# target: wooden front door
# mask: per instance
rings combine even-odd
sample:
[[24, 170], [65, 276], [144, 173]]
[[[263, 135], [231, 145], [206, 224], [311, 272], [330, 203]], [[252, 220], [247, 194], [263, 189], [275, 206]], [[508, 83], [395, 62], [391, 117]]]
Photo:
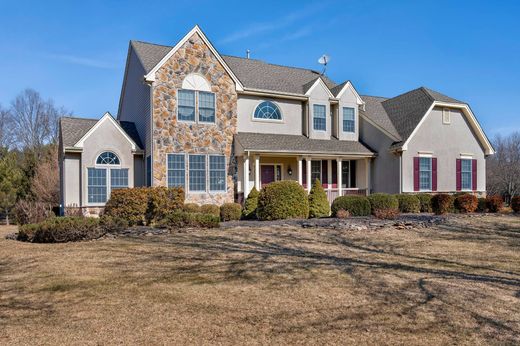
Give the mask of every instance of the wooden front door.
[[275, 181], [275, 166], [273, 165], [262, 165], [261, 168], [261, 185], [262, 187], [270, 183]]

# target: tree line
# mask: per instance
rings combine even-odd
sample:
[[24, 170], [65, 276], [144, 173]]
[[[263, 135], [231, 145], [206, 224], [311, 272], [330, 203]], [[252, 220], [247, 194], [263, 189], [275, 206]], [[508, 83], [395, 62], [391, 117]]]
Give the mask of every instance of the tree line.
[[9, 216], [14, 215], [19, 219], [23, 219], [27, 222], [37, 221], [48, 216], [59, 203], [58, 133], [58, 117], [71, 114], [62, 107], [57, 107], [51, 99], [45, 99], [36, 91], [28, 88], [19, 93], [7, 107], [0, 104], [0, 212], [9, 224]]

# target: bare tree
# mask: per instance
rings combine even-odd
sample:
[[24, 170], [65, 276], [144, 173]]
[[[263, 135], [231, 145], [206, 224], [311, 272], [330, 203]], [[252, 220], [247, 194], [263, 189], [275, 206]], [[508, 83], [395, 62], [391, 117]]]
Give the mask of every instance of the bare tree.
[[9, 148], [13, 141], [12, 134], [12, 124], [10, 112], [6, 109], [4, 109], [0, 104], [0, 148]]
[[11, 105], [12, 132], [18, 147], [38, 150], [46, 144], [55, 143], [57, 136], [57, 126], [58, 118], [66, 113], [64, 109], [55, 107], [53, 100], [43, 100], [39, 93], [32, 89], [26, 89], [17, 96]]
[[33, 194], [38, 202], [44, 203], [47, 207], [49, 209], [59, 204], [59, 178], [58, 155], [58, 145], [52, 145], [45, 156], [39, 160], [32, 183], [31, 189]]
[[487, 177], [488, 193], [504, 195], [508, 199], [520, 194], [520, 132], [515, 132], [507, 136], [497, 135], [493, 142], [496, 153], [488, 159], [487, 166]]

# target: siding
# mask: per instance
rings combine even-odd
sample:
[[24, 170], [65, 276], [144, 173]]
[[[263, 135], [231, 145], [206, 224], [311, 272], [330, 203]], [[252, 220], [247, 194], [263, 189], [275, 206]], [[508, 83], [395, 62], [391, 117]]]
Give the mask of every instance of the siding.
[[63, 200], [62, 202], [64, 207], [69, 207], [74, 206], [78, 207], [81, 206], [81, 186], [82, 182], [81, 177], [81, 154], [77, 153], [66, 153], [63, 157], [63, 163], [64, 171], [63, 169], [64, 178], [62, 181], [64, 188], [62, 191], [63, 196]]

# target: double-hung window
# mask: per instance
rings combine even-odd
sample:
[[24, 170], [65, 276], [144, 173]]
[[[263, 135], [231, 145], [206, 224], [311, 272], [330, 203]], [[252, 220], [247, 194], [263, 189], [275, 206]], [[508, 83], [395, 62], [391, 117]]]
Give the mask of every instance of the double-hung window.
[[189, 191], [196, 191], [201, 192], [206, 191], [206, 155], [189, 155]]
[[225, 170], [226, 172], [225, 163], [225, 156], [219, 155], [209, 155], [209, 176], [210, 182], [209, 187], [210, 191], [225, 191], [226, 187], [226, 177]]
[[472, 160], [470, 159], [462, 159], [461, 162], [461, 186], [462, 190], [472, 190]]
[[311, 161], [311, 187], [318, 178], [322, 184], [321, 179], [321, 170], [322, 162], [320, 161]]
[[195, 121], [195, 91], [191, 90], [178, 90], [178, 119], [184, 121]]
[[355, 109], [350, 107], [343, 107], [343, 131], [346, 132], [355, 132]]
[[319, 105], [315, 104], [314, 106], [313, 104], [313, 129], [319, 131], [326, 131], [326, 106], [324, 105]]
[[111, 190], [122, 188], [127, 188], [128, 186], [128, 169], [111, 169], [110, 172], [111, 182], [110, 187], [111, 185]]
[[206, 122], [215, 123], [215, 94], [208, 92], [198, 92], [198, 102], [199, 122]]
[[351, 183], [351, 161], [342, 161], [342, 188], [349, 188]]
[[88, 168], [88, 203], [105, 203], [107, 200], [107, 169]]
[[168, 187], [181, 187], [185, 188], [185, 154], [168, 154], [167, 158], [168, 162], [167, 161], [168, 172], [167, 170]]
[[420, 190], [430, 191], [432, 188], [432, 158], [430, 157], [420, 157], [419, 160], [419, 184]]

